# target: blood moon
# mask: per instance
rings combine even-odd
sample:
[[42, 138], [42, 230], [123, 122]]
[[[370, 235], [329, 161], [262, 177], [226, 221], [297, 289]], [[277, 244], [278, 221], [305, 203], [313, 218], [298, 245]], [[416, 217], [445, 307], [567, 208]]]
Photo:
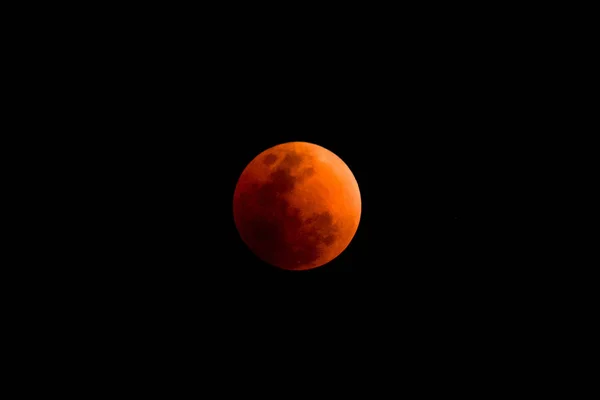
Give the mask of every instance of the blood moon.
[[286, 270], [306, 270], [321, 266], [331, 261], [346, 249], [357, 231], [361, 214], [361, 198], [357, 181], [348, 166], [335, 154], [321, 146], [304, 142], [289, 142], [267, 149], [254, 158], [242, 172], [235, 189], [233, 205], [234, 220], [241, 238], [256, 255], [267, 263]]

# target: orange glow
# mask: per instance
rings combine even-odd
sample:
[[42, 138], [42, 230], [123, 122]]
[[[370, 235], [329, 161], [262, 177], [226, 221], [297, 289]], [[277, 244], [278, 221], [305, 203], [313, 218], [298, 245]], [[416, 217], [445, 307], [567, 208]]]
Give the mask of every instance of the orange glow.
[[234, 196], [234, 220], [242, 239], [258, 257], [271, 264], [284, 269], [303, 270], [318, 267], [334, 259], [349, 245], [359, 225], [361, 210], [361, 198], [357, 182], [347, 165], [336, 155], [323, 147], [303, 142], [291, 142], [275, 146], [259, 154], [245, 169], [239, 179]]

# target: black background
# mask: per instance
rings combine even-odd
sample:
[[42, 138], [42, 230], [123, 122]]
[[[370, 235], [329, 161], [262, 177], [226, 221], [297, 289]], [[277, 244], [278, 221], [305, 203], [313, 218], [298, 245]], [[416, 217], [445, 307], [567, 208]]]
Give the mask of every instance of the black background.
[[[512, 100], [507, 92], [508, 72], [483, 48], [491, 46], [488, 40], [426, 33], [417, 36], [358, 35], [335, 39], [325, 36], [279, 38], [276, 34], [253, 35], [234, 30], [216, 40], [202, 35], [197, 39], [174, 34], [122, 44], [103, 56], [103, 64], [94, 66], [94, 75], [87, 77], [99, 92], [93, 111], [98, 118], [97, 138], [106, 152], [102, 165], [110, 173], [109, 210], [118, 212], [116, 230], [131, 258], [124, 273], [134, 281], [149, 274], [152, 284], [169, 284], [168, 291], [176, 292], [179, 285], [192, 293], [218, 289], [226, 302], [252, 303], [255, 297], [267, 296], [271, 306], [285, 308], [287, 302], [333, 301], [350, 306], [348, 297], [390, 296], [390, 302], [414, 296], [440, 304], [485, 290], [493, 273], [480, 265], [493, 263], [493, 255], [484, 253], [499, 212], [493, 208], [502, 194], [488, 192], [500, 169], [508, 167], [501, 153], [511, 139], [507, 127]], [[362, 223], [349, 249], [330, 265], [308, 272], [283, 272], [261, 263], [242, 245], [232, 220], [232, 198], [236, 181], [248, 161], [270, 146], [293, 140], [312, 142], [324, 146], [340, 156], [352, 169], [360, 185], [363, 201]]]
[[[226, 301], [253, 302], [253, 297], [272, 294], [272, 303], [285, 308], [288, 301], [299, 304], [323, 296], [336, 300], [357, 296], [354, 285], [373, 285], [371, 296], [413, 293], [430, 301], [456, 298], [483, 288], [481, 260], [489, 231], [481, 232], [482, 223], [491, 224], [498, 212], [488, 208], [501, 194], [488, 191], [502, 164], [501, 151], [510, 134], [506, 132], [506, 72], [485, 52], [479, 50], [485, 43], [475, 42], [471, 48], [457, 38], [419, 36], [417, 41], [404, 37], [348, 37], [330, 43], [324, 37], [298, 38], [246, 35], [238, 31], [215, 41], [210, 39], [155, 42], [147, 50], [136, 43], [123, 47], [123, 57], [107, 59], [111, 65], [99, 70], [99, 76], [112, 90], [103, 89], [103, 109], [111, 126], [103, 126], [101, 136], [109, 130], [110, 155], [117, 156], [118, 180], [127, 207], [119, 215], [132, 220], [132, 239], [149, 268], [173, 285], [206, 285], [223, 290]], [[296, 273], [279, 271], [259, 262], [241, 243], [232, 221], [232, 197], [236, 181], [246, 164], [260, 152], [276, 144], [295, 140], [312, 142], [324, 146], [340, 156], [351, 168], [359, 183], [363, 199], [362, 223], [351, 246], [339, 259], [318, 270]]]
[[[511, 383], [548, 387], [547, 371], [556, 368], [561, 352], [578, 355], [564, 332], [585, 333], [578, 318], [593, 291], [580, 290], [580, 266], [562, 236], [577, 238], [579, 250], [587, 243], [574, 235], [588, 231], [560, 226], [561, 213], [572, 215], [589, 196], [577, 196], [579, 174], [590, 159], [580, 156], [583, 140], [568, 149], [565, 139], [588, 128], [575, 126], [589, 106], [570, 89], [591, 87], [580, 72], [586, 65], [585, 23], [572, 30], [546, 5], [530, 10], [497, 6], [343, 4], [339, 6], [229, 4], [146, 4], [140, 5], [24, 5], [24, 14], [9, 13], [7, 30], [6, 83], [18, 89], [7, 96], [4, 113], [16, 121], [4, 136], [17, 139], [17, 146], [7, 145], [6, 181], [19, 181], [14, 189], [5, 184], [5, 198], [17, 198], [22, 207], [4, 210], [20, 225], [7, 238], [5, 247], [18, 255], [5, 268], [6, 300], [8, 343], [18, 357], [10, 369], [32, 388], [94, 391], [127, 385], [131, 391], [178, 392], [246, 394], [258, 390], [286, 398], [300, 393], [325, 394], [327, 387], [368, 398], [395, 393], [474, 393], [512, 390]], [[331, 263], [310, 271], [283, 271], [259, 261], [245, 246], [234, 227], [232, 203], [237, 178], [256, 155], [273, 145], [296, 140], [316, 143], [339, 155], [353, 171], [362, 194], [362, 219], [350, 246]], [[573, 171], [568, 170], [573, 155], [581, 161]], [[571, 116], [563, 103], [571, 103], [578, 111]], [[590, 227], [589, 215], [579, 219]]]
[[[295, 358], [305, 349], [337, 349], [346, 357], [389, 352], [411, 354], [425, 363], [426, 355], [449, 353], [452, 359], [464, 348], [509, 349], [512, 335], [505, 318], [528, 320], [528, 313], [519, 308], [533, 274], [520, 268], [513, 250], [522, 246], [523, 225], [517, 229], [511, 212], [520, 199], [512, 186], [522, 184], [513, 179], [521, 154], [527, 150], [520, 136], [531, 127], [521, 119], [530, 110], [531, 87], [523, 84], [528, 73], [529, 44], [510, 40], [507, 28], [487, 17], [450, 19], [444, 10], [369, 16], [360, 19], [338, 16], [307, 21], [290, 18], [269, 19], [267, 24], [241, 13], [172, 13], [148, 18], [138, 11], [118, 14], [45, 60], [75, 83], [65, 93], [73, 129], [82, 133], [64, 146], [78, 145], [74, 154], [84, 166], [71, 206], [79, 211], [73, 257], [83, 267], [64, 275], [72, 287], [81, 292], [82, 318], [88, 318], [100, 335], [138, 349], [141, 357], [154, 356], [143, 349], [158, 340], [178, 350], [195, 354], [213, 346], [230, 353], [259, 352], [267, 344]], [[246, 165], [263, 150], [287, 141], [306, 141], [321, 145], [341, 157], [352, 170], [360, 186], [363, 206], [360, 226], [350, 246], [331, 263], [310, 271], [283, 271], [263, 263], [248, 250], [237, 233], [231, 212], [235, 183]], [[60, 63], [66, 51], [72, 63]], [[354, 343], [352, 353], [343, 349]]]

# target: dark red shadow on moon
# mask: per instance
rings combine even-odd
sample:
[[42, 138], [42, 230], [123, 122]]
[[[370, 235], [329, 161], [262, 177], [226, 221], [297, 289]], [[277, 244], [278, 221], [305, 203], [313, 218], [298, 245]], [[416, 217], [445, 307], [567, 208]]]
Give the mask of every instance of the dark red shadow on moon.
[[[338, 231], [329, 212], [307, 214], [300, 209], [291, 206], [283, 195], [291, 192], [295, 186], [315, 172], [309, 168], [303, 171], [296, 177], [291, 175], [291, 171], [302, 163], [303, 156], [293, 152], [287, 154], [269, 176], [269, 180], [262, 185], [254, 184], [245, 192], [241, 193], [235, 205], [236, 224], [242, 238], [251, 250], [259, 257], [270, 264], [286, 269], [298, 269], [314, 263], [320, 256], [320, 247], [335, 243]], [[262, 161], [271, 166], [278, 160], [276, 154], [267, 154]], [[290, 243], [286, 238], [293, 238]]]

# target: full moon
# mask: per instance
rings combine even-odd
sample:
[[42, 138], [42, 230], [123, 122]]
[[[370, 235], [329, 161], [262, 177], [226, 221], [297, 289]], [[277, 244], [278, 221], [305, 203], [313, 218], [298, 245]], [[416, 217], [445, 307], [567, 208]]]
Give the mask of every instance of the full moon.
[[236, 185], [233, 203], [234, 220], [241, 238], [254, 254], [267, 263], [286, 270], [306, 270], [322, 266], [337, 257], [347, 248], [357, 231], [361, 214], [361, 198], [357, 181], [348, 166], [335, 154], [321, 146], [304, 142], [289, 142], [267, 149], [254, 158], [243, 171]]

